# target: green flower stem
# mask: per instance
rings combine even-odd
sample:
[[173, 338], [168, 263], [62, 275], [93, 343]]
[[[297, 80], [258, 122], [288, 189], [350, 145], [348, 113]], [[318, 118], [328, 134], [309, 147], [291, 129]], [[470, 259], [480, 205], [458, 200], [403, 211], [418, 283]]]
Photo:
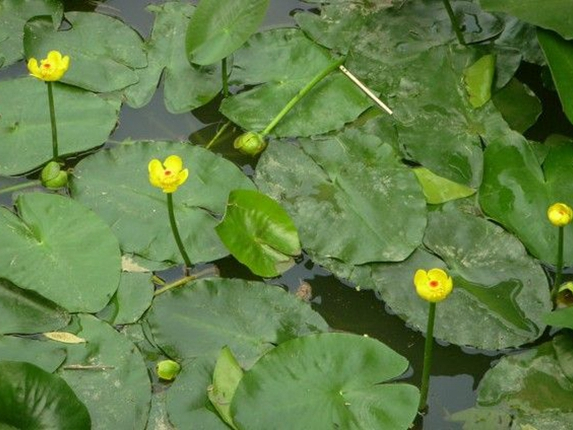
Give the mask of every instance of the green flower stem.
[[300, 100], [317, 84], [327, 76], [345, 62], [345, 58], [342, 58], [330, 64], [329, 66], [319, 73], [304, 87], [291, 99], [279, 113], [260, 134], [261, 138], [266, 137], [278, 123]]
[[186, 266], [186, 270], [189, 270], [192, 266], [191, 262], [186, 251], [184, 247], [180, 236], [175, 218], [173, 204], [173, 200], [172, 193], [167, 193], [167, 202], [169, 217], [170, 222], [173, 234], [179, 250], [182, 256]]
[[32, 180], [34, 181], [30, 181], [22, 183], [0, 189], [0, 194], [8, 193], [31, 187], [38, 186], [42, 185], [40, 180]]
[[219, 129], [215, 135], [209, 142], [206, 146], [205, 148], [208, 149], [210, 149], [224, 132], [232, 122], [228, 121]]
[[430, 302], [426, 334], [424, 352], [424, 360], [422, 377], [420, 390], [421, 394], [419, 406], [419, 412], [427, 408], [427, 400], [429, 385], [430, 370], [432, 362], [433, 333], [434, 329], [435, 315], [436, 303]]
[[461, 30], [458, 22], [454, 12], [449, 1], [450, 0], [443, 0], [444, 5], [448, 14], [449, 18], [455, 33], [459, 43], [462, 45], [466, 45], [463, 34]]
[[562, 282], [563, 260], [564, 236], [564, 226], [559, 227], [558, 240], [557, 258], [556, 271], [554, 283], [553, 288], [551, 294], [552, 299], [555, 300], [559, 291], [560, 286]]
[[48, 90], [48, 96], [50, 115], [52, 134], [52, 140], [53, 160], [55, 161], [59, 158], [58, 147], [58, 142], [56, 121], [55, 112], [53, 93], [53, 86], [51, 80], [46, 82]]
[[165, 284], [154, 292], [154, 296], [157, 296], [171, 289], [179, 287], [199, 278], [210, 275], [216, 275], [217, 273], [215, 266], [210, 268], [207, 268], [203, 270], [192, 275], [189, 275], [182, 278], [169, 284]]
[[222, 91], [223, 95], [225, 98], [229, 96], [228, 77], [228, 75], [227, 58], [223, 58], [222, 61], [221, 68], [222, 72]]

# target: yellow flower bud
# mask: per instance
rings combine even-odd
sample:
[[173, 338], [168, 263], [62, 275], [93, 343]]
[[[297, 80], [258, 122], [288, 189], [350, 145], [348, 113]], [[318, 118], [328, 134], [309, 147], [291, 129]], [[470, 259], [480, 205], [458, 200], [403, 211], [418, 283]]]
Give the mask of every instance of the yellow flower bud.
[[156, 159], [151, 160], [148, 166], [149, 176], [149, 180], [152, 185], [161, 188], [164, 193], [172, 193], [188, 179], [188, 169], [183, 169], [182, 159], [176, 155], [168, 156], [163, 163]]
[[451, 292], [453, 288], [453, 282], [446, 272], [440, 269], [432, 269], [427, 272], [423, 270], [417, 270], [414, 277], [414, 285], [419, 296], [423, 299], [430, 302], [438, 302], [444, 300]]
[[46, 188], [55, 189], [63, 187], [67, 185], [68, 179], [68, 175], [66, 171], [61, 169], [60, 165], [55, 161], [50, 161], [42, 170], [40, 178], [42, 183]]
[[58, 51], [50, 51], [47, 56], [47, 58], [40, 60], [40, 66], [35, 58], [30, 58], [27, 65], [29, 71], [32, 76], [44, 81], [56, 81], [60, 80], [68, 69], [69, 68], [70, 60], [69, 56], [64, 56]]
[[548, 208], [547, 215], [549, 220], [553, 225], [558, 227], [562, 227], [570, 223], [573, 218], [573, 210], [567, 205], [563, 203], [555, 203]]
[[176, 362], [172, 360], [164, 360], [159, 362], [158, 362], [156, 366], [156, 370], [157, 374], [160, 379], [168, 381], [172, 381], [177, 376], [181, 369], [181, 366]]
[[262, 152], [266, 147], [266, 142], [263, 137], [259, 134], [255, 132], [248, 132], [241, 135], [235, 139], [234, 144], [234, 148], [238, 149], [242, 153], [253, 156], [258, 154]]

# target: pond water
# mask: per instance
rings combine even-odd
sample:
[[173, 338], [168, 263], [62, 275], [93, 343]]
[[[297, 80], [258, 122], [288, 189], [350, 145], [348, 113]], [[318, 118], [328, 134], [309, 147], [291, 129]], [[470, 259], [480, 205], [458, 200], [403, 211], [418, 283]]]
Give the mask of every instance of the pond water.
[[[378, 339], [408, 359], [411, 367], [404, 380], [418, 386], [421, 375], [424, 341], [424, 336], [408, 327], [370, 291], [359, 291], [352, 285], [336, 278], [326, 270], [314, 264], [306, 256], [281, 277], [266, 281], [284, 287], [294, 292], [302, 282], [307, 282], [312, 287], [312, 305], [334, 329], [367, 335]], [[451, 345], [439, 344], [435, 346], [429, 397], [429, 413], [416, 422], [416, 428], [430, 430], [462, 429], [461, 424], [449, 422], [446, 418], [449, 414], [474, 406], [476, 397], [475, 390], [484, 373], [495, 363], [497, 355], [486, 351], [478, 351]], [[143, 109], [122, 108], [119, 125], [111, 137], [110, 142], [128, 139], [184, 140], [188, 138], [196, 144], [206, 144], [225, 120], [216, 112], [216, 101], [192, 113], [176, 115], [167, 112], [163, 103], [163, 92], [160, 86], [151, 102]], [[161, 1], [150, 2], [115, 0], [98, 5], [95, 9], [103, 13], [120, 16], [125, 22], [138, 30], [144, 37], [149, 34], [153, 21], [153, 15], [145, 10], [142, 5]], [[263, 27], [293, 26], [292, 11], [298, 9], [311, 9], [312, 5], [292, 0], [271, 0], [271, 6]], [[222, 276], [254, 278], [251, 274], [230, 257], [218, 262]], [[24, 74], [25, 65], [19, 62], [3, 73], [1, 79]], [[232, 132], [222, 145], [214, 149], [224, 155], [229, 154], [229, 144], [232, 140]], [[0, 178], [0, 188], [17, 184], [26, 180]], [[11, 195], [1, 195], [0, 203], [8, 205], [11, 201]], [[81, 2], [68, 2], [70, 8], [78, 8]], [[247, 164], [244, 168], [248, 171], [251, 167]], [[248, 160], [234, 159], [242, 163]]]

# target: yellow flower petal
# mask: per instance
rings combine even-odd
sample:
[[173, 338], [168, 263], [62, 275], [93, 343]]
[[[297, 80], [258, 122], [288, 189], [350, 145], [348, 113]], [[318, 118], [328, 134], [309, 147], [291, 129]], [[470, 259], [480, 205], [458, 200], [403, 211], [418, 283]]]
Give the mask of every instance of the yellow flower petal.
[[421, 270], [416, 271], [414, 278], [414, 285], [419, 296], [423, 299], [430, 302], [438, 302], [444, 300], [451, 292], [453, 288], [453, 283], [451, 277], [449, 277], [447, 273], [441, 269], [430, 269], [428, 272]]
[[176, 175], [182, 170], [182, 166], [183, 166], [182, 160], [179, 156], [175, 155], [171, 155], [166, 158], [166, 159], [163, 164], [164, 164], [165, 168], [171, 171]]
[[573, 218], [573, 210], [567, 205], [563, 203], [555, 203], [548, 208], [547, 215], [550, 222], [555, 226], [562, 227], [569, 224]]

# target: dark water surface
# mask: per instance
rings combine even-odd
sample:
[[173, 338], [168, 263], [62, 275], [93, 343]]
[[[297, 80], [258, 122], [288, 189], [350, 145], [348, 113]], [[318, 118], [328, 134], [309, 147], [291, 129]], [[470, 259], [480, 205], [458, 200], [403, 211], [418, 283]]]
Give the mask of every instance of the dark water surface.
[[[299, 264], [281, 277], [267, 282], [282, 285], [294, 292], [303, 280], [311, 285], [313, 293], [312, 305], [329, 323], [334, 329], [369, 335], [380, 340], [407, 358], [411, 365], [404, 381], [418, 385], [422, 369], [424, 338], [422, 334], [407, 327], [401, 319], [393, 315], [372, 291], [358, 291], [351, 285], [337, 279], [327, 271], [315, 265], [305, 256]], [[447, 415], [470, 407], [475, 404], [475, 391], [477, 384], [496, 359], [495, 355], [482, 352], [467, 350], [451, 345], [435, 345], [429, 397], [429, 413], [415, 424], [417, 429], [436, 430], [462, 429], [461, 424], [447, 421]], [[123, 106], [119, 126], [110, 138], [111, 142], [127, 139], [184, 140], [188, 139], [197, 144], [204, 144], [213, 136], [223, 119], [218, 113], [216, 102], [193, 113], [175, 115], [167, 112], [163, 103], [163, 93], [160, 87], [151, 102], [145, 107], [138, 110]], [[147, 38], [153, 23], [153, 15], [144, 9], [145, 5], [164, 1], [113, 0], [97, 5], [96, 10], [106, 14], [119, 16]], [[293, 0], [271, 0], [271, 6], [263, 27], [294, 26], [291, 11], [298, 9], [310, 9], [313, 5]], [[253, 278], [250, 274], [230, 257], [220, 262], [222, 276]], [[2, 80], [27, 74], [25, 63], [21, 62], [1, 73]], [[0, 188], [26, 180], [0, 178]], [[85, 8], [86, 2], [70, 1], [67, 7], [74, 9]], [[11, 205], [11, 195], [0, 195], [0, 204]], [[216, 147], [217, 152], [228, 153], [228, 147]]]

